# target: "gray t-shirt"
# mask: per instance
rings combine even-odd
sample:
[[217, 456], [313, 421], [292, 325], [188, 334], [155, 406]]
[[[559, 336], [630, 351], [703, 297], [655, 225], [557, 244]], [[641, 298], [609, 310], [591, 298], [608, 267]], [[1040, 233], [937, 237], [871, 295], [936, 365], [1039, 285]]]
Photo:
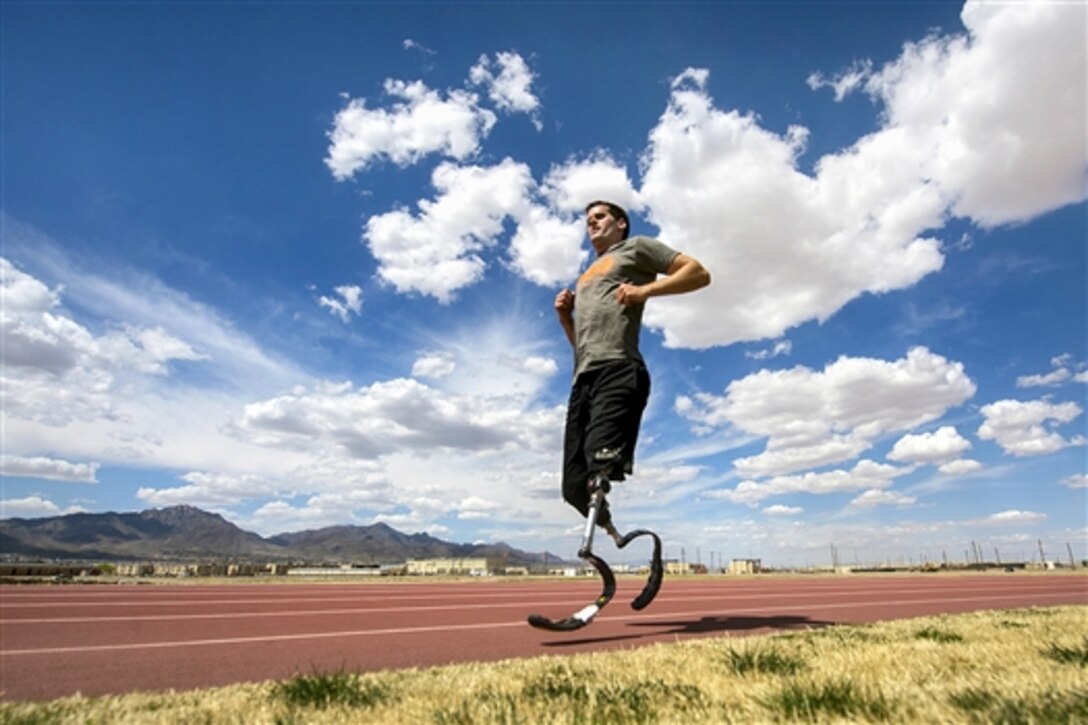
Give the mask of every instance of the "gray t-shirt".
[[639, 349], [639, 335], [644, 305], [624, 306], [616, 300], [615, 294], [620, 284], [627, 282], [638, 285], [646, 284], [667, 271], [679, 253], [655, 239], [637, 235], [615, 245], [597, 259], [578, 279], [575, 300], [575, 376], [611, 361], [628, 359], [642, 361]]

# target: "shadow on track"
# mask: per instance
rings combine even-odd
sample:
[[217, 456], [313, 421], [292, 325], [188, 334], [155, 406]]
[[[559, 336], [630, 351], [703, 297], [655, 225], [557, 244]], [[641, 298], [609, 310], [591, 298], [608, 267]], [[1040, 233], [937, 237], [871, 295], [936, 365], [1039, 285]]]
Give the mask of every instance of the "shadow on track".
[[[785, 615], [764, 617], [748, 616], [723, 616], [709, 615], [695, 620], [633, 622], [628, 626], [647, 628], [653, 628], [652, 635], [671, 634], [706, 634], [718, 632], [768, 630], [779, 630], [783, 631], [812, 629], [835, 625], [835, 622], [813, 620], [803, 616]], [[664, 631], [657, 631], [661, 628], [671, 628]]]
[[628, 627], [643, 628], [642, 633], [562, 640], [541, 643], [546, 647], [565, 647], [592, 644], [598, 644], [666, 635], [704, 635], [722, 632], [756, 631], [760, 630], [779, 631], [805, 630], [833, 626], [836, 622], [813, 620], [807, 617], [791, 615], [785, 615], [764, 617], [746, 616], [726, 616], [708, 615], [698, 619], [667, 621], [654, 620], [628, 623]]

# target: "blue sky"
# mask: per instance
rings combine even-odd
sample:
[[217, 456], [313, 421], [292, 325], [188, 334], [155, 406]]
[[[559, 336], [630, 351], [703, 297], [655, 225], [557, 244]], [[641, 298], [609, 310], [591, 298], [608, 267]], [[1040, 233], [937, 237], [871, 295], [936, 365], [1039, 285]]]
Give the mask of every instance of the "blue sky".
[[659, 530], [669, 555], [709, 563], [753, 556], [775, 565], [829, 564], [833, 545], [843, 561], [963, 560], [972, 543], [1010, 558], [1088, 553], [1086, 453], [1086, 195], [1084, 6], [1073, 3], [781, 3], [583, 4], [4, 3], [2, 22], [3, 489], [1, 515], [26, 517], [195, 504], [264, 535], [336, 524], [382, 523], [455, 541], [505, 541], [520, 548], [574, 555], [581, 527], [558, 493], [561, 431], [572, 360], [551, 302], [589, 260], [580, 208], [600, 196], [629, 206], [635, 232], [654, 235], [705, 263], [714, 276], [709, 289], [648, 304], [643, 346], [654, 381], [633, 477], [611, 495], [618, 524]]

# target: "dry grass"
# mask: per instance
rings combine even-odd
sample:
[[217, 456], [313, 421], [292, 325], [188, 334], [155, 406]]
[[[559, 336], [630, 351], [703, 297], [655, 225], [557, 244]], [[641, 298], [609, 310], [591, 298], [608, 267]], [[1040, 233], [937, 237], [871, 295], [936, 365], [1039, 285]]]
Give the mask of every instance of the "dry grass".
[[0, 704], [0, 721], [8, 723], [433, 723], [441, 725], [476, 723], [666, 723], [793, 722], [1065, 723], [1088, 722], [1088, 607], [1065, 606], [930, 617], [860, 626], [841, 626], [766, 637], [704, 639], [616, 652], [514, 660], [497, 663], [361, 674], [347, 672], [303, 673], [291, 680], [200, 691], [96, 698], [67, 698], [45, 703]]

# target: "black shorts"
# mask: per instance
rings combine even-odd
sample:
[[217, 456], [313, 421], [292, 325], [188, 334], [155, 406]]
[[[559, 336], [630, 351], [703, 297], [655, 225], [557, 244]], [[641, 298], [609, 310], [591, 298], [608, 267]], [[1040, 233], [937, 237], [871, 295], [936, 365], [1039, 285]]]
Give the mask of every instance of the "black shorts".
[[[585, 516], [588, 512], [589, 496], [587, 484], [592, 474], [603, 471], [610, 481], [621, 481], [633, 471], [634, 456], [642, 415], [650, 394], [650, 376], [642, 362], [623, 360], [584, 372], [574, 381], [568, 405], [564, 445], [563, 484], [563, 498]], [[598, 523], [604, 525], [610, 523], [610, 515], [606, 506], [598, 515]]]

